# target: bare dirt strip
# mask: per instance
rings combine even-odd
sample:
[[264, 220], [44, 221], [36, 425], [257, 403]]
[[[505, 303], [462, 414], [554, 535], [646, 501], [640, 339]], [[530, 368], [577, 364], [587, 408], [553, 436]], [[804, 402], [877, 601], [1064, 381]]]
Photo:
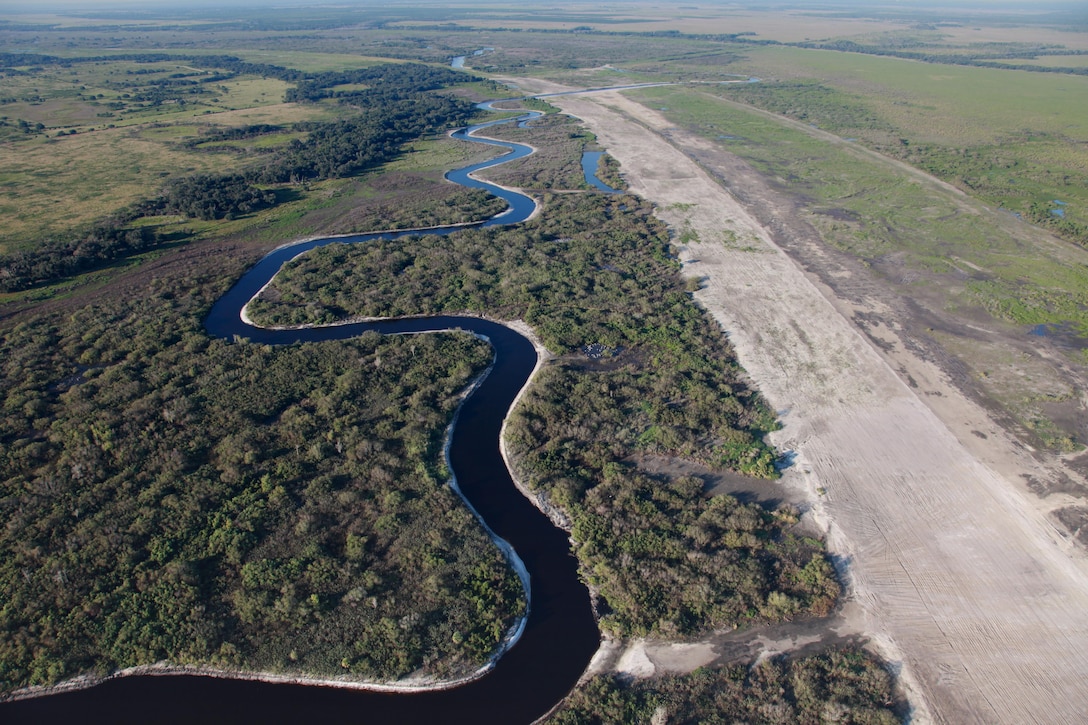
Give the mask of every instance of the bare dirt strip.
[[[938, 406], [931, 408], [846, 316], [850, 306], [802, 270], [744, 207], [685, 153], [705, 142], [670, 126], [663, 116], [612, 91], [548, 100], [582, 119], [619, 163], [633, 192], [658, 204], [660, 216], [689, 241], [682, 253], [686, 273], [704, 280], [697, 298], [723, 326], [754, 382], [780, 414], [784, 428], [773, 436], [775, 446], [796, 455], [785, 484], [802, 485], [810, 493], [811, 514], [827, 528], [830, 549], [844, 564], [857, 625], [899, 669], [917, 722], [982, 723], [1074, 723], [1088, 719], [1088, 565], [1062, 538], [1017, 479], [1034, 465], [971, 401], [941, 380], [939, 371], [899, 348], [898, 359], [934, 376], [927, 384], [945, 389]], [[984, 448], [964, 445], [980, 425], [990, 432]], [[521, 88], [535, 92], [560, 90], [553, 85], [517, 79]]]

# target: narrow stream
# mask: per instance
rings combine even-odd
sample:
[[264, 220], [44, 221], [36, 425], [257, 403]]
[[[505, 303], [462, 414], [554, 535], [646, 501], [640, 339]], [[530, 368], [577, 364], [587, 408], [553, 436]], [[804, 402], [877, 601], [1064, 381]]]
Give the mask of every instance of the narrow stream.
[[614, 194], [622, 192], [603, 182], [596, 174], [600, 160], [604, 153], [603, 151], [583, 151], [581, 164], [586, 183], [603, 192]]

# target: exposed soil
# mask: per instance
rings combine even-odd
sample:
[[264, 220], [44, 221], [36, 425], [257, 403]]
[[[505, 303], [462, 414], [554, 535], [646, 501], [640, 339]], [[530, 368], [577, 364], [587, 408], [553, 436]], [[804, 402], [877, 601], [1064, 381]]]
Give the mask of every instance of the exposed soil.
[[[1028, 476], [1047, 490], [1069, 489], [1072, 473], [1055, 460], [1041, 461], [1002, 426], [1007, 423], [976, 402], [971, 380], [956, 359], [920, 332], [937, 322], [923, 307], [906, 305], [874, 275], [863, 273], [825, 247], [795, 205], [740, 161], [615, 91], [548, 99], [585, 122], [620, 165], [633, 192], [657, 203], [660, 216], [676, 230], [691, 229], [699, 237], [680, 250], [686, 273], [703, 281], [696, 298], [721, 324], [756, 385], [780, 413], [784, 428], [770, 440], [794, 460], [785, 481], [808, 492], [808, 515], [823, 525], [857, 611], [846, 634], [865, 633], [899, 672], [918, 721], [1009, 723], [1082, 721], [1088, 705], [1088, 560], [1048, 513], [1078, 502], [1065, 492], [1040, 500], [1027, 486]], [[1065, 525], [1080, 530], [1080, 513], [1064, 509]], [[556, 88], [519, 78], [519, 85], [539, 93]], [[690, 648], [689, 664], [699, 663], [713, 652]], [[744, 244], [723, 244], [723, 230], [732, 231]], [[948, 335], [970, 334], [967, 320]]]
[[641, 472], [667, 480], [682, 477], [694, 477], [702, 480], [708, 495], [729, 495], [744, 503], [756, 503], [772, 509], [784, 504], [798, 505], [807, 501], [807, 492], [775, 481], [754, 478], [734, 473], [727, 470], [710, 468], [701, 464], [672, 457], [649, 455], [640, 455], [631, 460]]

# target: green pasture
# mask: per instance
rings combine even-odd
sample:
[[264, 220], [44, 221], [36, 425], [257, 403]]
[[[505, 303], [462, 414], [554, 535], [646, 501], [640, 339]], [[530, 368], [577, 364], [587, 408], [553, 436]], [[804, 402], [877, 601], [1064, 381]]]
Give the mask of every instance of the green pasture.
[[224, 165], [223, 157], [184, 151], [176, 148], [172, 138], [154, 138], [165, 129], [151, 129], [151, 138], [144, 138], [140, 132], [123, 129], [108, 129], [59, 138], [38, 138], [0, 145], [0, 214], [5, 221], [0, 233], [0, 251], [5, 253], [77, 226], [91, 223], [127, 205], [154, 194], [166, 178], [173, 175], [218, 169]]
[[[1026, 215], [1033, 205], [1043, 205], [1041, 223], [1051, 207], [1069, 223], [1065, 237], [1085, 243], [1075, 226], [1088, 224], [1088, 77], [923, 63], [858, 54], [776, 47], [754, 49], [741, 67], [748, 67], [765, 81], [751, 86], [722, 87], [713, 92], [813, 125], [912, 164], [993, 205]], [[1059, 218], [1048, 220], [1057, 227]]]
[[1080, 141], [1088, 140], [1088, 77], [978, 67], [939, 65], [886, 57], [775, 46], [750, 49], [747, 63], [762, 71], [754, 73], [767, 81], [809, 79], [860, 96], [884, 119], [920, 140], [951, 144], [973, 145], [994, 142], [1006, 135], [1028, 129], [1041, 133], [1061, 134]]
[[[757, 166], [770, 176], [782, 178], [791, 192], [803, 194], [816, 217], [826, 219], [822, 230], [831, 244], [864, 259], [875, 260], [886, 254], [904, 254], [920, 269], [946, 274], [954, 273], [953, 254], [986, 272], [955, 295], [958, 305], [980, 305], [996, 317], [1014, 325], [1071, 322], [1088, 335], [1088, 251], [1050, 241], [1049, 236], [1003, 212], [990, 210], [914, 178], [847, 142], [829, 140], [691, 88], [662, 87], [631, 92], [640, 102], [661, 109], [672, 122], [694, 129]], [[836, 221], [831, 214], [844, 209], [859, 221]]]

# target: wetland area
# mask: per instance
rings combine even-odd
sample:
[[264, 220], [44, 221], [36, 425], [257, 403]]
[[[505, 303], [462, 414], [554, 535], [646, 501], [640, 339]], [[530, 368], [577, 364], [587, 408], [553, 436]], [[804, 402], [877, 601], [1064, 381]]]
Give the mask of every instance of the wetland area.
[[489, 9], [353, 5], [321, 11], [303, 4], [264, 18], [238, 7], [213, 23], [194, 7], [168, 16], [11, 11], [0, 28], [0, 180], [10, 192], [0, 204], [0, 330], [4, 352], [2, 425], [0, 719], [31, 722], [139, 722], [152, 710], [175, 722], [300, 718], [318, 708], [335, 722], [423, 722], [453, 715], [476, 722], [1074, 722], [1088, 710], [1088, 453], [1088, 282], [1085, 94], [1088, 18], [1062, 1], [1016, 13], [789, 6], [770, 11], [634, 4], [622, 14], [580, 4], [508, 14]]

